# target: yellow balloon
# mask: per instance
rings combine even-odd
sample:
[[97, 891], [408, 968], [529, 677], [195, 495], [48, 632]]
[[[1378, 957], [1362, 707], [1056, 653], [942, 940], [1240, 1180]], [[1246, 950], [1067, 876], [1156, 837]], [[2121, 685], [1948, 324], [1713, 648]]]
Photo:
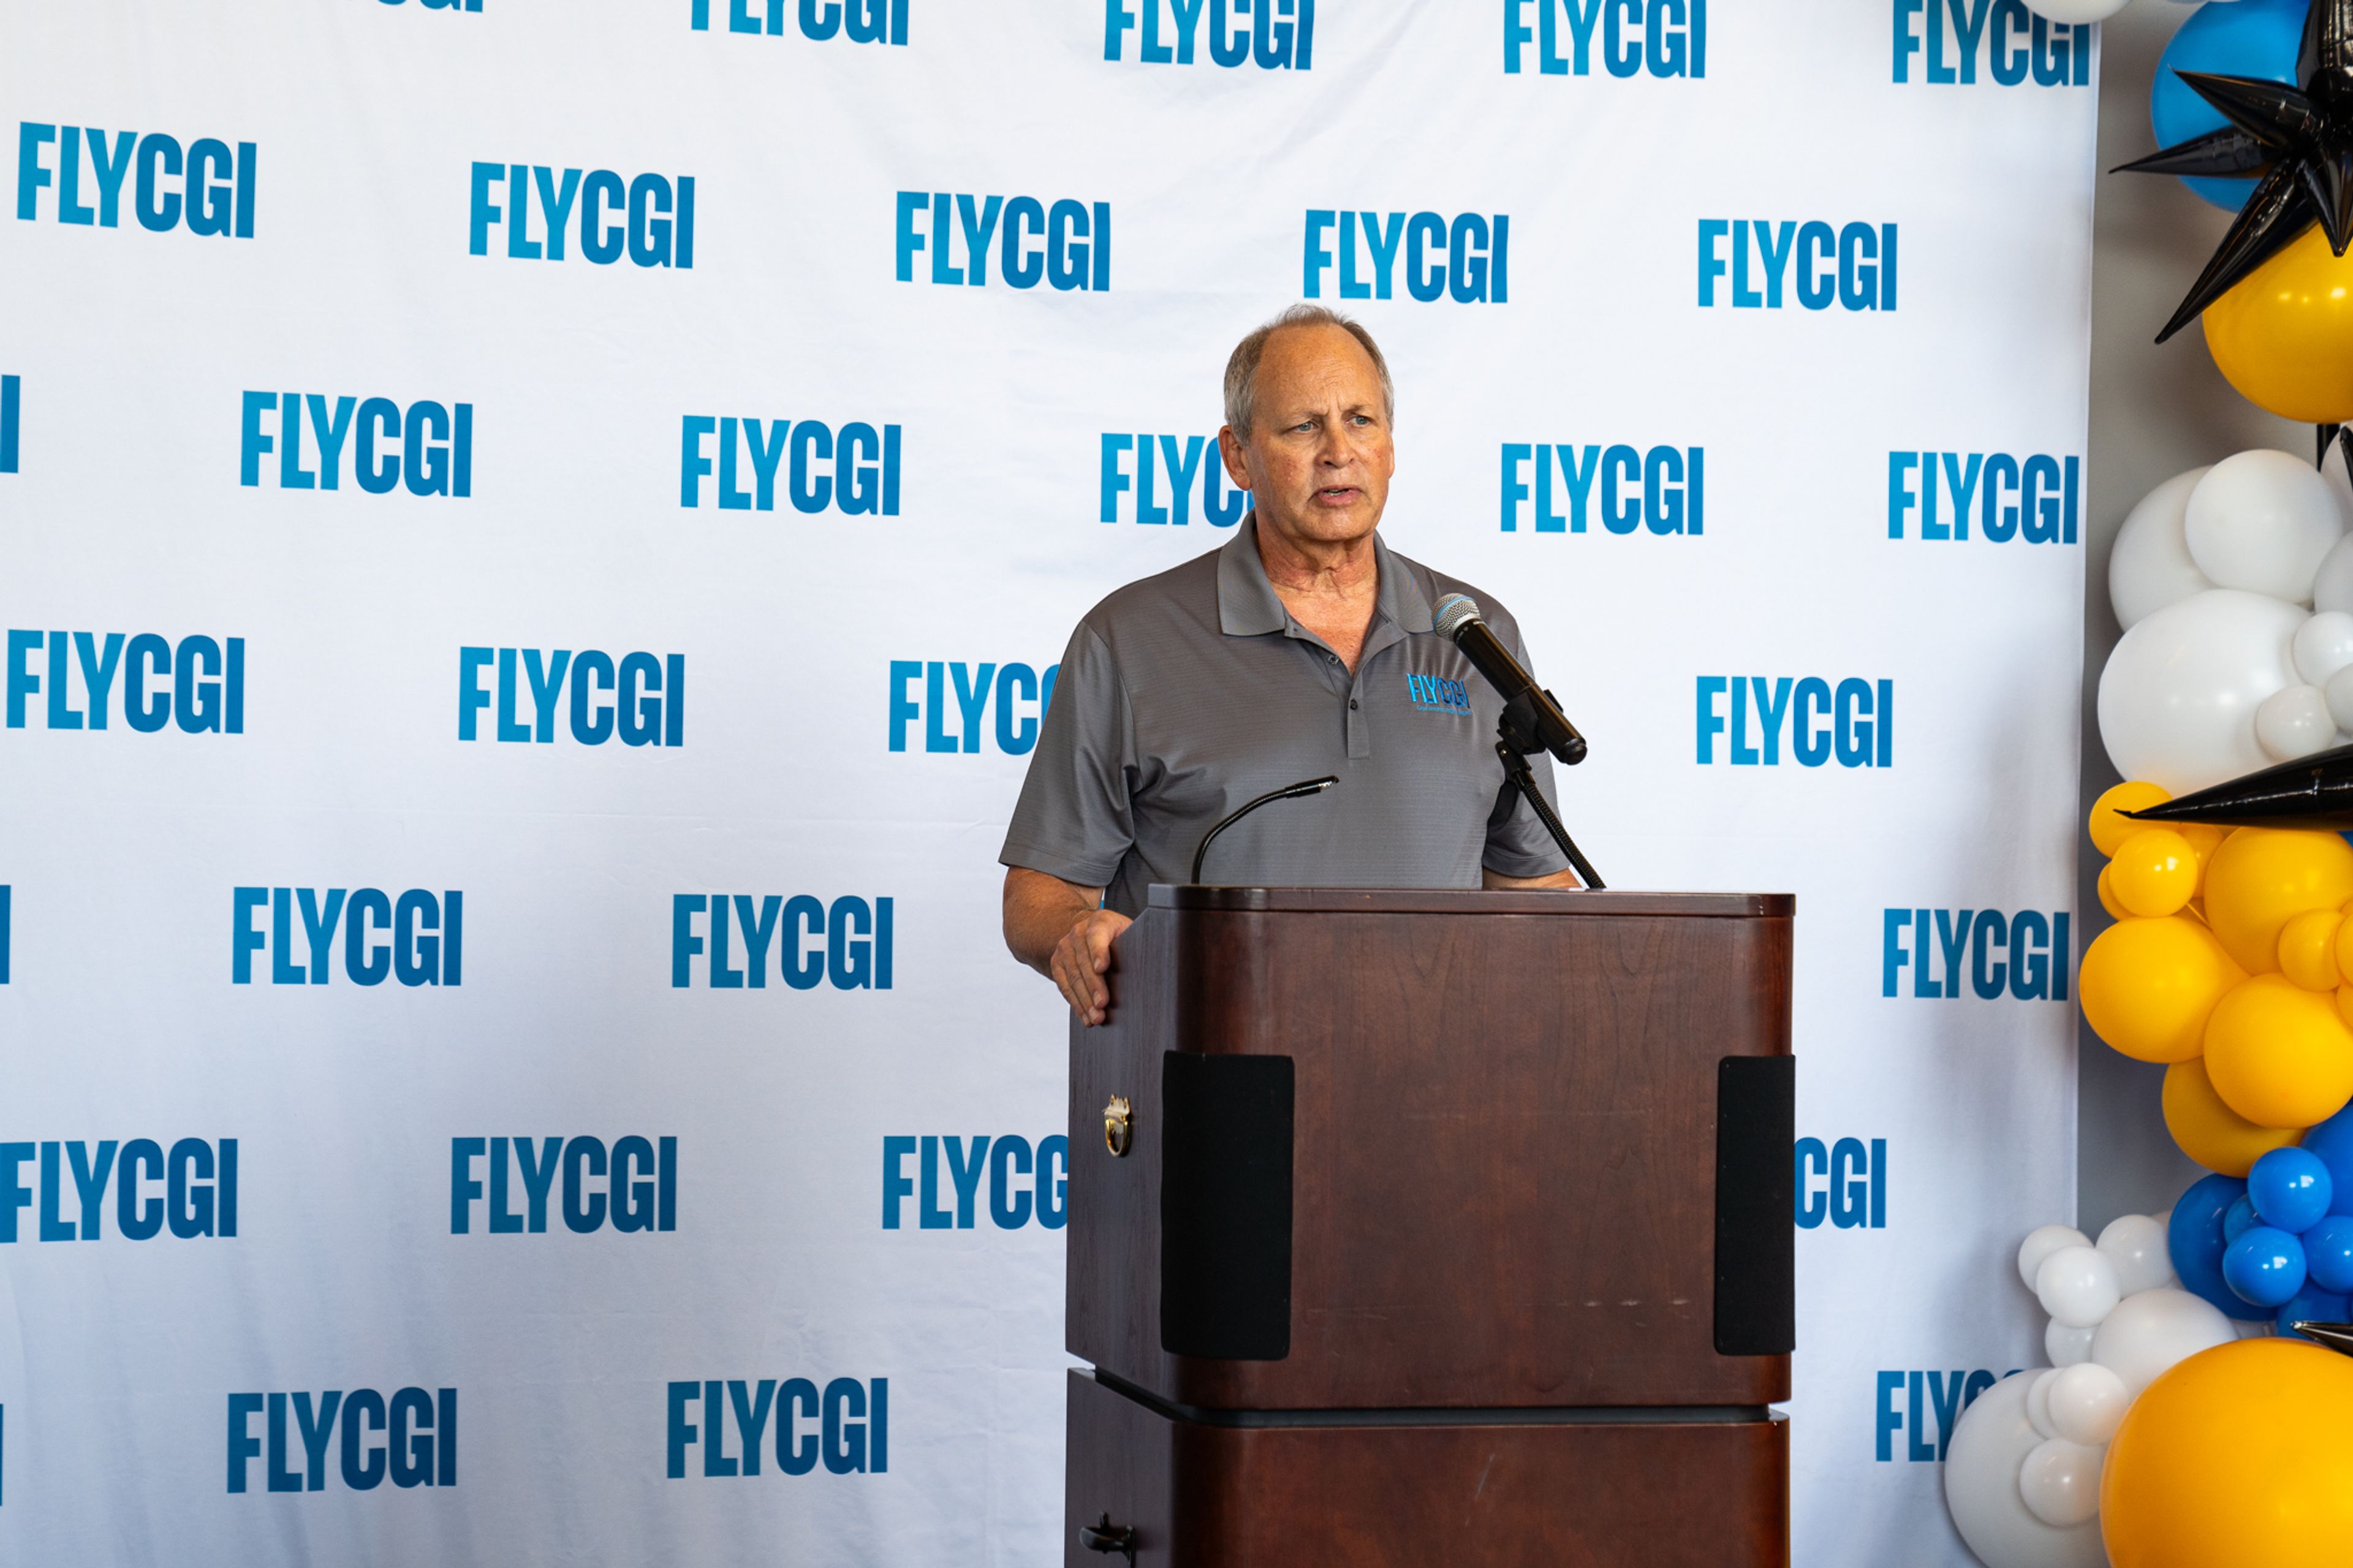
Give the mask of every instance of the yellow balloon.
[[2198, 860], [2198, 881], [2193, 899], [2203, 899], [2206, 868], [2216, 849], [2227, 836], [2229, 830], [2208, 824], [2177, 824], [2171, 828], [2189, 842]]
[[2107, 1451], [2101, 1476], [2099, 1517], [2103, 1540], [2112, 1568], [2311, 1568], [2353, 1560], [2353, 1360], [2301, 1339], [2264, 1338], [2225, 1343], [2190, 1356], [2159, 1376], [2130, 1406]]
[[2323, 831], [2242, 828], [2231, 834], [2209, 859], [2203, 900], [2209, 923], [2232, 958], [2252, 974], [2276, 971], [2278, 935], [2290, 919], [2309, 910], [2340, 910], [2353, 894], [2353, 847], [2337, 834]]
[[2162, 1110], [2167, 1128], [2185, 1155], [2217, 1173], [2243, 1178], [2262, 1153], [2301, 1142], [2301, 1130], [2262, 1128], [2235, 1114], [2215, 1093], [2201, 1059], [2191, 1058], [2168, 1067], [2162, 1089]]
[[2177, 1062], [2201, 1053], [2209, 1017], [2222, 996], [2246, 977], [2205, 928], [2181, 918], [2126, 918], [2096, 937], [2082, 959], [2078, 984], [2084, 1016], [2100, 1037], [2123, 1054], [2146, 1061]]
[[2172, 799], [2168, 792], [2150, 782], [2128, 781], [2109, 788], [2096, 801], [2088, 818], [2089, 834], [2101, 855], [2113, 856], [2126, 838], [2150, 826], [2120, 816], [2121, 812], [2145, 809]]
[[2116, 896], [2112, 885], [2112, 867], [2103, 867], [2096, 882], [2096, 891], [2103, 909], [2115, 920], [2120, 921], [2131, 918], [2131, 913]]
[[2342, 913], [2336, 910], [2313, 910], [2293, 917], [2283, 929], [2278, 945], [2281, 973], [2302, 989], [2333, 994], [2340, 983], [2337, 955], [2339, 935], [2347, 922]]
[[2201, 321], [2213, 362], [2242, 396], [2278, 416], [2302, 424], [2333, 424], [2353, 420], [2353, 252], [2340, 258], [2332, 253], [2322, 228], [2316, 224], [2206, 309]]
[[[2347, 920], [2337, 929], [2334, 950], [2335, 961], [2343, 983], [2353, 985], [2353, 920]], [[2345, 914], [2353, 915], [2353, 905], [2348, 905]]]
[[2119, 847], [2107, 870], [2116, 900], [2136, 915], [2153, 917], [2170, 915], [2185, 907], [2199, 887], [2198, 856], [2187, 839], [2168, 828], [2146, 828], [2127, 837]]
[[2211, 1011], [2204, 1037], [2204, 1062], [2215, 1092], [2237, 1115], [2262, 1127], [2301, 1130], [2328, 1118], [2353, 1098], [2353, 1033], [2337, 1009], [2334, 996], [2304, 990], [2279, 974], [2256, 975], [2223, 996]]

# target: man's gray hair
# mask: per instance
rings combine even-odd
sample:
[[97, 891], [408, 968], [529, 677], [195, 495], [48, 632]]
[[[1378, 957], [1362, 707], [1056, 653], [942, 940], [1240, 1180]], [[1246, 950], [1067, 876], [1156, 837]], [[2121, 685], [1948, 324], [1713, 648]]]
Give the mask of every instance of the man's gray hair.
[[1274, 333], [1284, 329], [1321, 326], [1336, 327], [1349, 333], [1365, 349], [1377, 372], [1384, 402], [1385, 416], [1394, 421], [1394, 384], [1384, 355], [1367, 330], [1356, 321], [1324, 306], [1303, 302], [1293, 305], [1244, 337], [1232, 352], [1225, 372], [1223, 388], [1225, 421], [1247, 442], [1255, 412], [1255, 379], [1267, 342]]

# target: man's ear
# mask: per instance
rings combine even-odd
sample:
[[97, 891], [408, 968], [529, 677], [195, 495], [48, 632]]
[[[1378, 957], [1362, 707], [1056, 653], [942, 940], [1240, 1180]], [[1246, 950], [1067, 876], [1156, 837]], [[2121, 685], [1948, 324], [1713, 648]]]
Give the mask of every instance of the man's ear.
[[1229, 426], [1221, 426], [1217, 437], [1222, 461], [1231, 486], [1239, 489], [1249, 490], [1253, 487], [1244, 457], [1245, 445], [1240, 436]]

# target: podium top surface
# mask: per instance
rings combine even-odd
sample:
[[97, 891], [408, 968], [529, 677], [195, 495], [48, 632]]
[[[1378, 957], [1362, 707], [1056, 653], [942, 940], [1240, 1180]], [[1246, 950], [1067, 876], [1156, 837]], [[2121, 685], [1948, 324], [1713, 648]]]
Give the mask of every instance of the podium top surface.
[[1148, 908], [1191, 911], [1418, 913], [1628, 917], [1786, 918], [1794, 916], [1795, 895], [1785, 893], [1663, 892], [1565, 889], [1456, 889], [1262, 887], [1153, 884], [1149, 889]]

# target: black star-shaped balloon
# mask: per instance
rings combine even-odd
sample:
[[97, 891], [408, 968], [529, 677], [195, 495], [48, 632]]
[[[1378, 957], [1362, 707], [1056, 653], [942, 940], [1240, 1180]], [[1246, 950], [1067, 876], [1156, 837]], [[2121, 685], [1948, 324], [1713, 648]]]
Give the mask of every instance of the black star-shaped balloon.
[[2155, 340], [2162, 344], [2221, 295], [2318, 222], [2337, 257], [2353, 238], [2353, 0], [2310, 0], [2298, 55], [2299, 88], [2263, 79], [2181, 71], [2178, 76], [2230, 121], [2227, 126], [2121, 166], [2119, 170], [2190, 176], [2262, 176], [2192, 289]]
[[2353, 1355], [2353, 1324], [2297, 1321], [2291, 1325], [2297, 1333], [2339, 1353]]

